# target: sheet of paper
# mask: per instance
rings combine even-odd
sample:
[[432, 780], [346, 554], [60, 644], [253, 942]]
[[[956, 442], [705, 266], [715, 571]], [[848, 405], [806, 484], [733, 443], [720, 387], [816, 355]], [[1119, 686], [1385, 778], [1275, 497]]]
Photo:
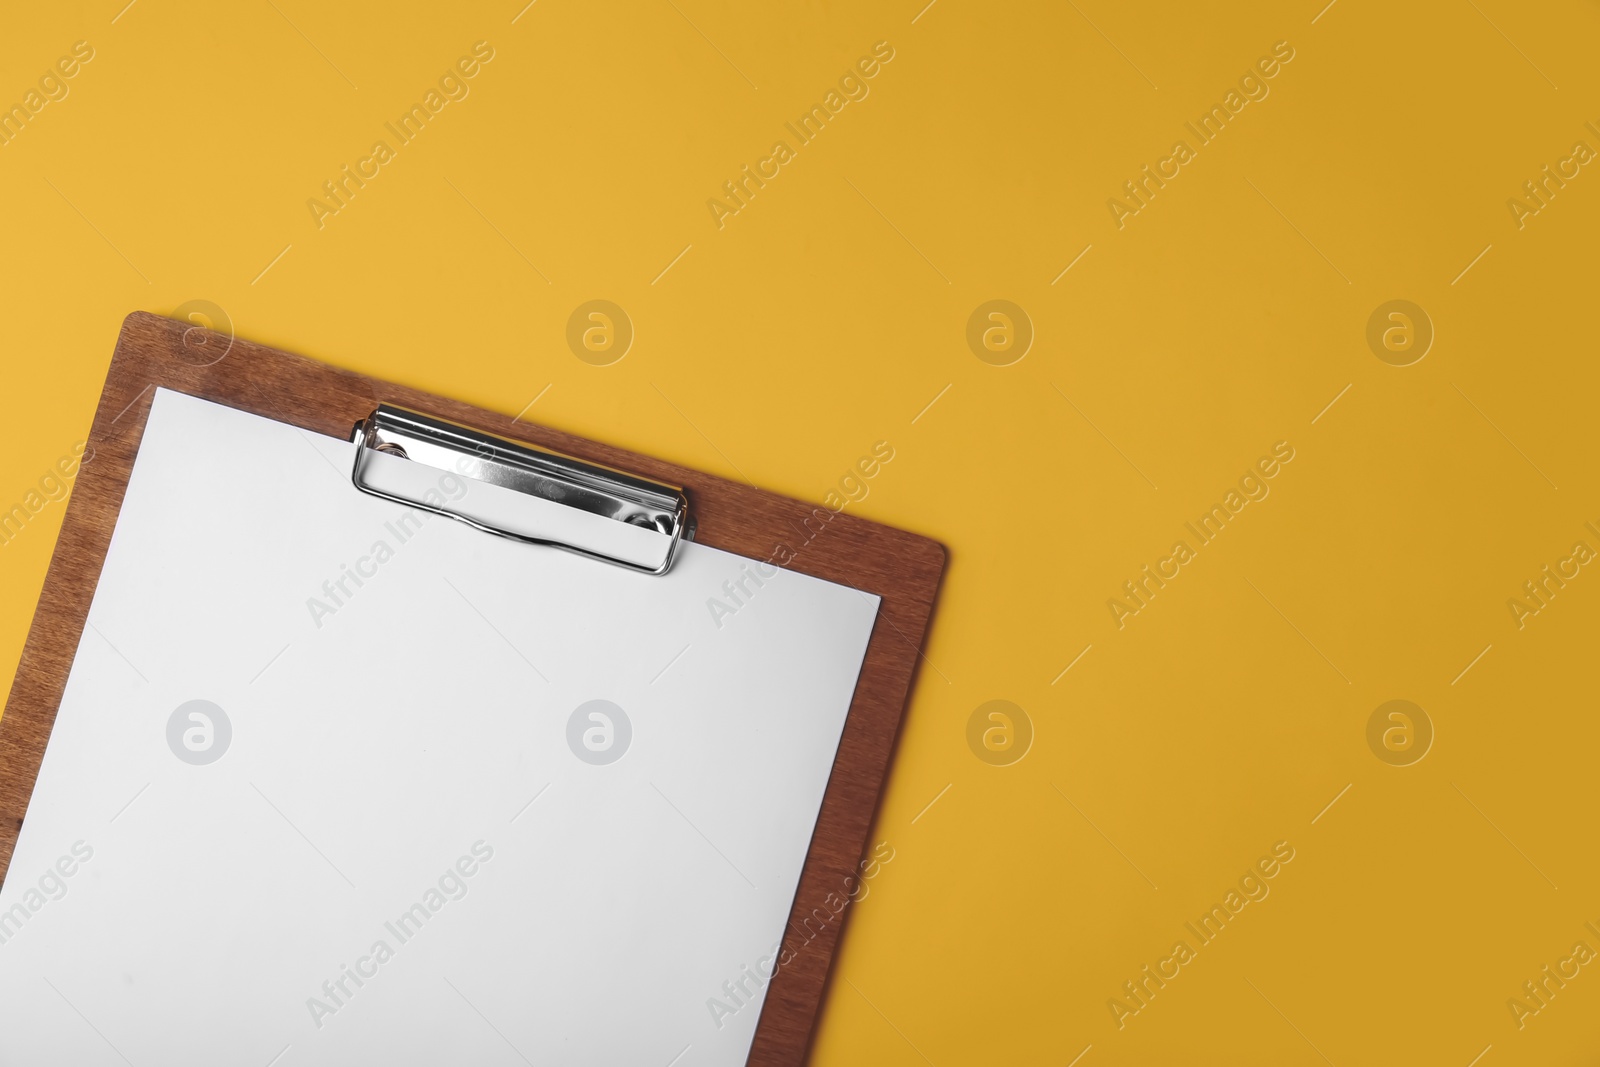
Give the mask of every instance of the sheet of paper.
[[[733, 1065], [745, 1062], [770, 973], [877, 610], [877, 597], [691, 543], [662, 578], [495, 536], [355, 492], [348, 478], [353, 445], [165, 390], [158, 392], [0, 903], [0, 1065], [436, 1064]], [[472, 489], [448, 472], [435, 488], [448, 501]]]

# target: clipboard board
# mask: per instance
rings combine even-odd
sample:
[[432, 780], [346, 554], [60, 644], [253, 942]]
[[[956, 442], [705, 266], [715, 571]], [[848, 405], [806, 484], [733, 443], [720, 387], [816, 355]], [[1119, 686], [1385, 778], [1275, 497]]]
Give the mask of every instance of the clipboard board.
[[[557, 545], [654, 575], [671, 566], [674, 551], [685, 539], [756, 560], [771, 559], [777, 546], [795, 546], [783, 567], [881, 597], [782, 941], [790, 960], [768, 982], [748, 1064], [797, 1064], [804, 1061], [844, 916], [819, 928], [806, 921], [859, 872], [945, 562], [944, 548], [928, 539], [533, 424], [139, 311], [125, 319], [87, 442], [89, 457], [77, 479], [0, 727], [0, 881], [11, 859], [128, 485], [155, 390], [165, 388], [325, 435], [357, 442], [351, 489], [423, 506], [369, 480], [364, 463], [371, 451], [402, 455], [467, 446], [477, 475], [516, 490], [554, 478], [564, 485], [556, 496], [591, 514], [584, 519], [644, 528], [668, 545], [663, 555], [632, 557], [574, 542]], [[452, 515], [490, 535], [507, 533], [480, 516]]]

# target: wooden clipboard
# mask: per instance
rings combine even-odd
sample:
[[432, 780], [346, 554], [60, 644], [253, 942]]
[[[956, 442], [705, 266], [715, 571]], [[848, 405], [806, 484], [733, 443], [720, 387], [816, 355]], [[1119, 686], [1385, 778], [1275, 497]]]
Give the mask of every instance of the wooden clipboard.
[[401, 406], [586, 460], [682, 486], [694, 502], [696, 542], [755, 559], [769, 559], [780, 544], [796, 552], [787, 568], [876, 594], [882, 599], [783, 940], [788, 960], [769, 984], [748, 1064], [800, 1064], [806, 1056], [844, 914], [824, 924], [809, 916], [834, 914], [826, 901], [846, 897], [863, 858], [943, 569], [945, 550], [932, 540], [499, 414], [147, 313], [137, 312], [125, 318], [88, 439], [87, 459], [79, 472], [0, 727], [0, 883], [9, 865], [121, 506], [156, 386], [168, 388], [341, 439], [381, 403]]

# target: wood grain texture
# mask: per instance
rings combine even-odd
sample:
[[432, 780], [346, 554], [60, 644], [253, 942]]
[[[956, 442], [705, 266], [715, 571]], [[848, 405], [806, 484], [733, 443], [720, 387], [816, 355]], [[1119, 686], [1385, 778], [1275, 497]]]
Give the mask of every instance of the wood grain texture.
[[773, 1067], [804, 1062], [843, 920], [804, 922], [817, 909], [830, 916], [829, 894], [847, 898], [872, 825], [943, 569], [946, 553], [935, 541], [406, 387], [330, 367], [284, 352], [138, 311], [124, 321], [39, 603], [0, 726], [0, 882], [7, 870], [123, 499], [156, 386], [162, 386], [341, 439], [381, 401], [403, 406], [687, 488], [696, 518], [695, 541], [751, 558], [770, 559], [782, 544], [795, 553], [787, 568], [877, 594], [882, 600], [783, 943], [787, 962], [770, 984], [748, 1064]]

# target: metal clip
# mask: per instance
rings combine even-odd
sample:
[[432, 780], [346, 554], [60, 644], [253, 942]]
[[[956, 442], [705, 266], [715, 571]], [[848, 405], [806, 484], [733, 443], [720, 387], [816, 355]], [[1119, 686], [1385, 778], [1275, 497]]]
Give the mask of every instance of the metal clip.
[[[382, 405], [354, 427], [351, 440], [357, 445], [350, 478], [356, 489], [377, 497], [449, 517], [483, 531], [526, 543], [552, 546], [650, 574], [662, 575], [670, 568], [681, 540], [691, 537], [688, 497], [683, 489], [397, 407]], [[459, 501], [433, 488], [444, 480], [426, 475], [428, 469], [470, 480]]]

